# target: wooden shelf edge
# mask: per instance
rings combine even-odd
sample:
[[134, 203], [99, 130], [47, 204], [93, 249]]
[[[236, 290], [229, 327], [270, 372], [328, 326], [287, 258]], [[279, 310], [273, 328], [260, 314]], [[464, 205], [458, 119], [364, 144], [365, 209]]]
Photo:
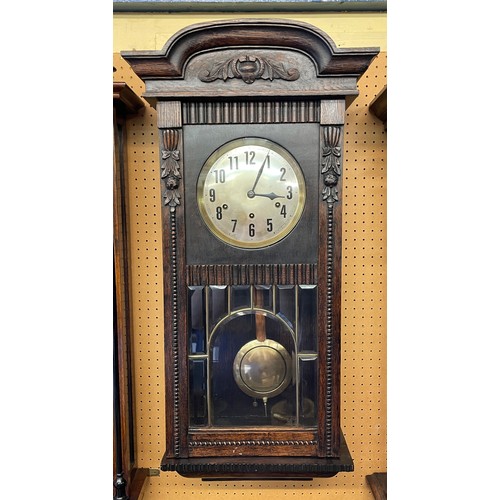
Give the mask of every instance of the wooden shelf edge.
[[387, 85], [382, 90], [372, 101], [369, 106], [370, 111], [385, 124], [387, 123]]
[[378, 472], [366, 476], [369, 485], [374, 496], [375, 500], [387, 500], [387, 472]]
[[132, 470], [131, 477], [131, 481], [128, 492], [129, 496], [129, 500], [140, 500], [142, 490], [146, 481], [147, 477], [149, 477], [149, 469], [145, 468], [137, 468]]
[[144, 101], [124, 82], [113, 82], [113, 98], [115, 106], [119, 106], [124, 114], [128, 115], [135, 114], [141, 109], [145, 107]]

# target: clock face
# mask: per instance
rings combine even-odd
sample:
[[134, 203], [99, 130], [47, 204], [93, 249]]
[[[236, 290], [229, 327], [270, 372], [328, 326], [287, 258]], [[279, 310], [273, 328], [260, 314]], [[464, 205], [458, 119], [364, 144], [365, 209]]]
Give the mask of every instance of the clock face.
[[298, 223], [305, 205], [305, 183], [301, 168], [289, 152], [274, 142], [260, 138], [241, 138], [230, 142], [215, 151], [204, 164], [199, 177], [197, 187], [197, 197], [199, 209], [203, 219], [212, 233], [227, 244], [242, 248], [262, 248], [278, 242], [290, 233]]

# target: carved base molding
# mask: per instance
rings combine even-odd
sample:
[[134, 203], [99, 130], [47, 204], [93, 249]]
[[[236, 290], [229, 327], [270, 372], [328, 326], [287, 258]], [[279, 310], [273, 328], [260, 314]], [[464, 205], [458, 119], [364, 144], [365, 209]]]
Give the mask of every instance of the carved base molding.
[[352, 472], [354, 468], [353, 460], [342, 435], [340, 454], [338, 458], [285, 457], [232, 457], [228, 462], [228, 458], [212, 457], [181, 459], [169, 459], [164, 457], [161, 466], [162, 471], [174, 471], [185, 477], [201, 477], [205, 479], [283, 479], [285, 473], [287, 479], [306, 479], [316, 477], [333, 477], [339, 472]]

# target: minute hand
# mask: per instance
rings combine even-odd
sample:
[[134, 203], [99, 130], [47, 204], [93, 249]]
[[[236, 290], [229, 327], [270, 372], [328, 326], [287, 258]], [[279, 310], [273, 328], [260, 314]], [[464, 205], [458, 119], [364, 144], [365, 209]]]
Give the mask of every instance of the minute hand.
[[269, 150], [259, 170], [255, 181], [253, 186], [250, 191], [253, 192], [254, 192], [258, 182], [261, 176], [265, 165], [267, 160], [268, 160], [270, 150]]

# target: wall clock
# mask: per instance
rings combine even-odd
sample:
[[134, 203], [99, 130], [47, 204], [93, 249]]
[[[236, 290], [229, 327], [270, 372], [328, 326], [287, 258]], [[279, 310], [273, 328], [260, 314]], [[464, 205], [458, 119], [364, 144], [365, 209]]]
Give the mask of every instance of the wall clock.
[[339, 49], [327, 35], [311, 25], [294, 21], [245, 19], [192, 25], [173, 36], [160, 51], [137, 51], [121, 53], [147, 87], [144, 96], [157, 110], [160, 148], [160, 176], [162, 192], [166, 401], [166, 437], [161, 469], [189, 477], [216, 478], [299, 478], [328, 477], [353, 470], [353, 463], [340, 426], [340, 313], [343, 127], [346, 107], [358, 93], [356, 83], [379, 49]]

